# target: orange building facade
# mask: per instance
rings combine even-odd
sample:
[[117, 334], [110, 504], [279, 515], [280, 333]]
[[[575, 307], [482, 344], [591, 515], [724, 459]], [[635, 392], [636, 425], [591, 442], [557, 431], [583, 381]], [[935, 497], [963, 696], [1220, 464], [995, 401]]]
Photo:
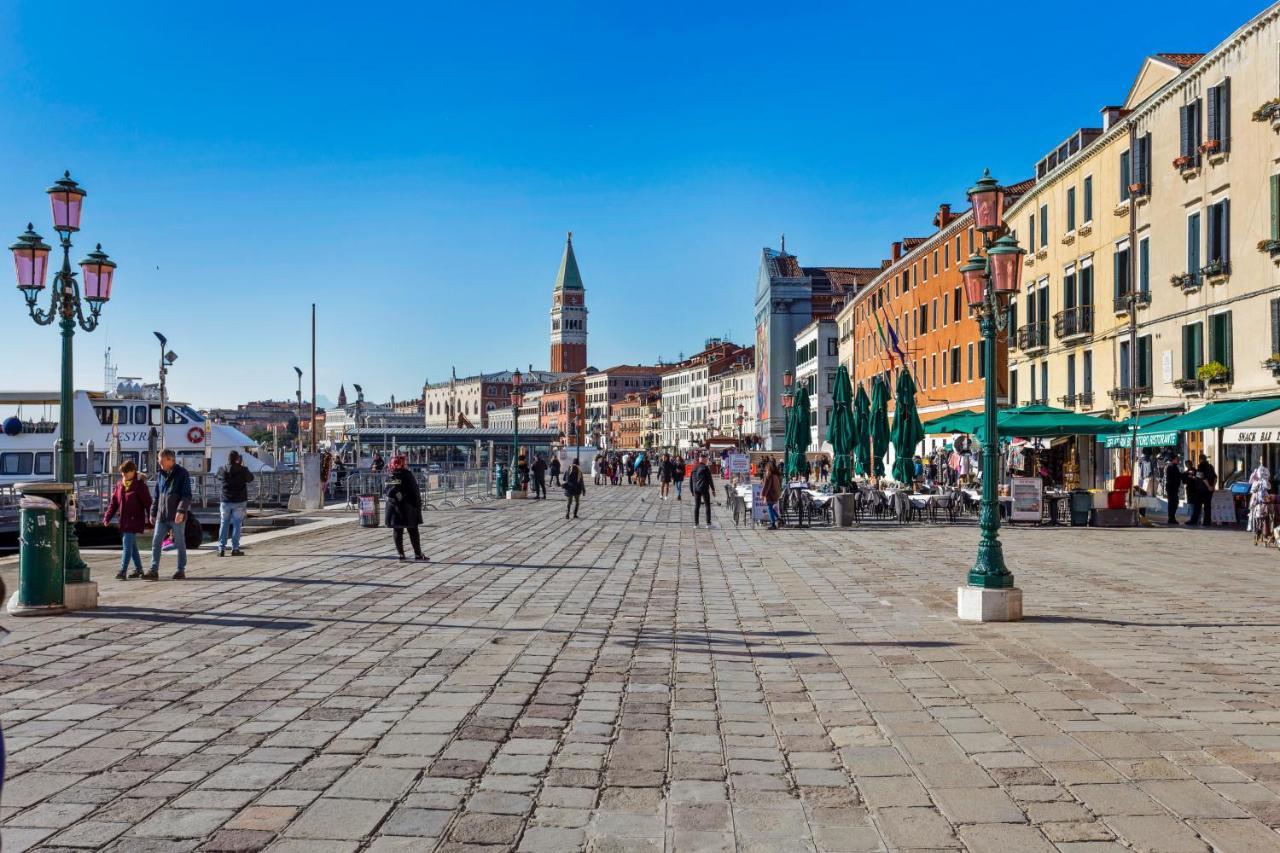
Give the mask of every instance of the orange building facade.
[[[910, 370], [918, 388], [916, 400], [922, 421], [950, 411], [982, 410], [986, 371], [979, 328], [966, 303], [960, 269], [982, 238], [972, 227], [972, 212], [954, 214], [948, 205], [941, 205], [933, 220], [935, 232], [929, 237], [911, 237], [892, 244], [890, 258], [882, 263], [881, 271], [838, 313], [839, 362], [847, 368], [855, 387], [860, 381], [870, 394], [872, 378], [885, 373], [891, 389], [899, 371], [904, 365]], [[1001, 333], [997, 343], [997, 395], [1003, 404], [1007, 399], [1007, 333]], [[1006, 204], [1011, 203], [1026, 186], [1009, 187]]]

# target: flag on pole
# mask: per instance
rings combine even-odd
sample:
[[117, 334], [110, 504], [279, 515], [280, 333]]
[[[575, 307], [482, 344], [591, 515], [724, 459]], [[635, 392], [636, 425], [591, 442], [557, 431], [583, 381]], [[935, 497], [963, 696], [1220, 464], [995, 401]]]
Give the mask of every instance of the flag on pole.
[[895, 366], [894, 355], [886, 336], [878, 313], [872, 312], [882, 344], [888, 356], [891, 369]]
[[886, 314], [886, 323], [891, 341], [892, 351], [897, 353], [899, 359], [905, 367], [907, 363], [907, 359], [900, 347], [900, 342], [899, 337], [893, 324]]

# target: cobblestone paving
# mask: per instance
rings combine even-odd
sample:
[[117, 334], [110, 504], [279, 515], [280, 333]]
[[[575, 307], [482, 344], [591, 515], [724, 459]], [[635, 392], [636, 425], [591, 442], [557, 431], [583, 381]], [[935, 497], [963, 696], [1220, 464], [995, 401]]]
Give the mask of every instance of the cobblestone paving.
[[969, 849], [975, 851], [1280, 851], [1280, 646], [1280, 554], [1253, 548], [1244, 534], [1213, 531], [1007, 530], [1008, 559], [1025, 591], [1028, 620], [1016, 625], [968, 625], [953, 619], [955, 589], [973, 554], [976, 528], [871, 526], [853, 530], [753, 531], [691, 527], [689, 503], [657, 503], [656, 490], [593, 488], [577, 522], [564, 522], [561, 503], [500, 504], [430, 514], [431, 565], [396, 563], [387, 532], [344, 524], [256, 544], [244, 559], [194, 557], [188, 582], [113, 582], [102, 557], [103, 608], [53, 619], [4, 620], [15, 636], [0, 648], [0, 708], [11, 757], [0, 816], [4, 850], [232, 851], [481, 850], [566, 851], [837, 851]]

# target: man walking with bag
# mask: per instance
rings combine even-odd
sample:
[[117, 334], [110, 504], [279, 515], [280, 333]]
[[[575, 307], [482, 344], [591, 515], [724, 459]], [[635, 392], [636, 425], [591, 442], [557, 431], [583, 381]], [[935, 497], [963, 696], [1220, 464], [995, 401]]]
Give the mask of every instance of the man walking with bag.
[[143, 577], [148, 580], [157, 580], [161, 555], [166, 535], [171, 534], [177, 553], [177, 566], [173, 579], [184, 579], [187, 560], [187, 548], [185, 530], [192, 494], [191, 478], [186, 469], [176, 463], [176, 456], [173, 450], [166, 448], [160, 452], [156, 499], [152, 507], [154, 529], [150, 571]]
[[714, 478], [707, 462], [707, 457], [705, 453], [699, 456], [698, 462], [692, 471], [690, 477], [690, 487], [695, 499], [694, 521], [695, 527], [699, 526], [699, 508], [705, 504], [707, 526], [711, 527], [711, 499], [715, 493]]
[[578, 518], [578, 510], [581, 495], [585, 493], [585, 486], [583, 480], [583, 475], [577, 458], [575, 458], [565, 474], [563, 487], [566, 497], [566, 513], [565, 518], [569, 520], [571, 509], [573, 518]]

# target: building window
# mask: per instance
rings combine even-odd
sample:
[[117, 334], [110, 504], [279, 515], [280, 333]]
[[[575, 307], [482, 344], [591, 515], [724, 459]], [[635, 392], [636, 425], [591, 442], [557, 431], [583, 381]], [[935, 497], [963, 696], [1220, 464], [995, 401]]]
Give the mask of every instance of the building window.
[[[1182, 329], [1182, 379], [1187, 380], [1195, 380], [1199, 369], [1204, 363], [1203, 322], [1187, 323]], [[1273, 300], [1273, 317], [1275, 313], [1275, 300]], [[1275, 330], [1273, 324], [1273, 340], [1275, 337]]]
[[1088, 394], [1092, 394], [1093, 389], [1092, 384], [1092, 350], [1086, 350], [1082, 354], [1081, 388], [1083, 393]]
[[1147, 389], [1152, 388], [1152, 335], [1146, 335], [1137, 338], [1137, 387]]
[[1220, 83], [1207, 91], [1207, 120], [1208, 130], [1206, 144], [1217, 143], [1216, 150], [1222, 152], [1229, 150], [1230, 138], [1230, 78], [1226, 78]]
[[940, 385], [945, 388], [948, 380], [948, 351], [944, 350], [941, 354], [941, 358], [942, 362], [941, 367]]
[[1224, 199], [1211, 205], [1208, 210], [1207, 249], [1206, 259], [1209, 266], [1219, 265], [1224, 272], [1229, 262], [1229, 199]]
[[951, 351], [951, 383], [956, 384], [961, 383], [961, 360], [960, 356], [961, 352], [959, 346], [954, 346]]
[[1270, 180], [1270, 239], [1274, 242], [1280, 241], [1280, 175], [1271, 175]]
[[1036, 215], [1033, 213], [1028, 216], [1028, 237], [1030, 245], [1028, 249], [1033, 253], [1037, 250], [1036, 241]]
[[1048, 246], [1049, 239], [1048, 235], [1049, 231], [1049, 227], [1048, 204], [1042, 204], [1040, 208], [1040, 244], [1043, 249]]
[[931, 370], [932, 376], [932, 383], [931, 387], [937, 388], [939, 383], [938, 364], [938, 356], [936, 353], [932, 355], [932, 366]]
[[1271, 338], [1271, 353], [1280, 353], [1280, 298], [1270, 300]]
[[1019, 403], [1018, 392], [1018, 371], [1015, 369], [1010, 371], [1009, 378], [1009, 402], [1011, 407], [1017, 407]]
[[943, 294], [942, 313], [942, 324], [944, 327], [948, 325], [950, 317], [949, 302], [950, 294]]
[[1130, 293], [1130, 278], [1129, 247], [1127, 241], [1116, 248], [1113, 257], [1113, 271], [1114, 293], [1115, 298], [1119, 299], [1126, 296]]
[[1076, 191], [1074, 187], [1069, 187], [1066, 193], [1066, 230], [1070, 232], [1074, 231], [1076, 226]]
[[944, 268], [950, 269], [950, 244], [946, 243], [943, 247], [943, 262]]
[[1131, 172], [1130, 162], [1131, 160], [1131, 153], [1128, 149], [1120, 153], [1120, 164], [1119, 173], [1120, 187], [1119, 198], [1120, 202], [1124, 202], [1130, 198], [1129, 187]]
[[1201, 215], [1198, 211], [1189, 215], [1187, 219], [1187, 274], [1194, 277], [1198, 277], [1200, 268], [1200, 225]]
[[1069, 398], [1074, 398], [1076, 394], [1076, 357], [1074, 353], [1068, 354], [1066, 363], [1067, 369], [1066, 396]]
[[838, 356], [838, 340], [835, 338], [829, 338], [827, 341], [827, 355], [833, 357]]
[[1135, 139], [1135, 146], [1132, 158], [1132, 174], [1130, 178], [1130, 184], [1138, 187], [1135, 194], [1142, 195], [1150, 195], [1151, 155], [1151, 134], [1147, 133]]
[[953, 292], [953, 321], [959, 323], [962, 317], [962, 288], [956, 287]]
[[1139, 251], [1138, 258], [1139, 268], [1138, 272], [1139, 276], [1139, 292], [1143, 294], [1150, 294], [1150, 270], [1149, 237], [1143, 237], [1139, 242]]
[[1048, 362], [1041, 362], [1040, 366], [1041, 382], [1041, 389], [1040, 398], [1046, 402], [1049, 400], [1048, 366]]
[[1093, 217], [1093, 189], [1092, 176], [1086, 176], [1083, 181], [1082, 194], [1082, 222], [1087, 223], [1091, 222]]
[[1213, 315], [1209, 318], [1209, 352], [1210, 360], [1219, 362], [1229, 370], [1233, 367], [1232, 311], [1226, 311], [1221, 313]]
[[1181, 168], [1187, 168], [1199, 165], [1201, 158], [1199, 147], [1201, 143], [1201, 103], [1198, 99], [1180, 107], [1180, 156], [1178, 161]]
[[932, 301], [932, 327], [936, 329], [938, 328], [938, 301], [935, 297]]

